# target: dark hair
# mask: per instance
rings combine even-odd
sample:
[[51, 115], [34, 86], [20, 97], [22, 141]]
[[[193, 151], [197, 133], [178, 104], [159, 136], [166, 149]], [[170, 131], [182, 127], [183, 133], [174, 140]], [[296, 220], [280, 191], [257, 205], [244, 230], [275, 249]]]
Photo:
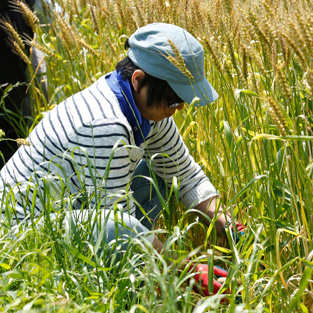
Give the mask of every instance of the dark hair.
[[[147, 102], [147, 106], [149, 107], [153, 106], [160, 107], [163, 99], [166, 99], [168, 94], [171, 89], [167, 82], [163, 80], [157, 78], [145, 73], [145, 76], [140, 85], [138, 91], [146, 85], [148, 85]], [[134, 71], [140, 68], [133, 63], [129, 57], [125, 58], [116, 64], [116, 70], [122, 73], [123, 79], [128, 79], [131, 83], [131, 78]], [[131, 85], [133, 90], [132, 83]]]
[[[173, 98], [173, 92], [171, 88], [167, 82], [163, 80], [150, 75], [145, 72], [145, 76], [140, 85], [139, 90], [146, 85], [148, 85], [147, 104], [148, 107], [153, 107], [151, 106], [160, 107], [163, 100], [168, 101], [170, 106], [171, 103], [171, 98]], [[131, 78], [135, 70], [140, 69], [140, 67], [136, 66], [128, 56], [116, 64], [116, 70], [122, 73], [123, 79], [128, 79], [131, 83]], [[129, 48], [128, 39], [125, 43], [125, 48]], [[177, 95], [177, 101], [174, 102], [182, 102]], [[131, 85], [133, 90], [132, 83]]]

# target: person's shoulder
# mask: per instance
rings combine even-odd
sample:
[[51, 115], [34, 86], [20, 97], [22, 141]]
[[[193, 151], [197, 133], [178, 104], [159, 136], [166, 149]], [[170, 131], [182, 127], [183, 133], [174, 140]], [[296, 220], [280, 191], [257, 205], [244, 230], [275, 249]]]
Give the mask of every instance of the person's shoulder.
[[119, 106], [119, 102], [114, 93], [111, 89], [106, 80], [106, 76], [110, 74], [111, 73], [109, 73], [102, 76], [93, 83], [82, 92], [85, 92], [92, 93], [94, 96], [103, 101], [106, 101], [115, 105]]

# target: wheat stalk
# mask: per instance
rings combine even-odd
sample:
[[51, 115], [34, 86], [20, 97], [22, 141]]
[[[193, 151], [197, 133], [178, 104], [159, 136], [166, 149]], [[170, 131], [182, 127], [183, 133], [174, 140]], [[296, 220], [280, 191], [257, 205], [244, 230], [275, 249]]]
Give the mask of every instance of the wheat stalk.
[[246, 82], [247, 82], [248, 74], [247, 57], [247, 53], [245, 48], [242, 44], [241, 46], [242, 58], [242, 74], [245, 81]]
[[289, 17], [287, 21], [289, 29], [289, 35], [294, 41], [296, 46], [299, 47], [304, 51], [306, 51], [307, 47], [306, 42], [302, 35], [303, 34], [296, 23]]
[[36, 40], [31, 40], [33, 41], [29, 41], [29, 45], [30, 45], [37, 48], [38, 49], [48, 56], [52, 57], [57, 58], [56, 54], [52, 51], [38, 43]]
[[297, 55], [298, 56], [301, 63], [304, 68], [305, 68], [308, 66], [306, 60], [306, 59], [302, 51], [301, 50], [290, 37], [288, 33], [287, 35], [281, 28], [279, 32], [281, 36], [294, 51]]
[[240, 80], [244, 85], [245, 81], [245, 80], [243, 76], [241, 71], [239, 70], [235, 55], [234, 48], [232, 43], [233, 39], [232, 41], [228, 36], [227, 41], [227, 45], [229, 50], [231, 62]]
[[222, 73], [222, 69], [221, 64], [217, 55], [217, 53], [218, 49], [214, 49], [211, 42], [212, 42], [212, 37], [210, 41], [207, 37], [204, 37], [203, 41], [204, 45], [208, 50], [218, 71], [218, 72]]
[[21, 57], [21, 58], [26, 64], [31, 65], [31, 62], [29, 58], [24, 51], [16, 41], [11, 41], [12, 46], [13, 45], [12, 49], [13, 47], [13, 52], [19, 56]]
[[57, 13], [54, 10], [54, 14], [56, 22], [60, 29], [60, 33], [59, 34], [65, 46], [68, 53], [70, 53], [74, 46], [76, 42], [75, 39], [76, 38], [75, 33], [70, 26], [65, 20], [64, 17], [62, 17]]
[[263, 30], [260, 26], [262, 25], [262, 23], [258, 23], [258, 20], [256, 15], [250, 10], [249, 9], [248, 15], [248, 19], [251, 24], [253, 27], [255, 31], [255, 32], [259, 37], [260, 41], [265, 43], [265, 45], [269, 45], [270, 43], [269, 37], [268, 36]]
[[9, 19], [7, 20], [3, 18], [0, 18], [0, 24], [3, 29], [7, 32], [12, 39], [12, 40], [16, 41], [20, 48], [24, 50], [25, 49], [25, 45], [22, 39], [19, 34], [16, 30], [12, 25], [12, 23]]
[[97, 22], [97, 17], [95, 11], [95, 7], [92, 5], [90, 5], [90, 10], [92, 19], [94, 23], [95, 30], [98, 34], [100, 29], [99, 27], [98, 20]]
[[26, 21], [29, 25], [35, 34], [38, 26], [39, 20], [35, 13], [31, 10], [27, 4], [22, 1], [20, 1], [16, 0], [12, 5], [12, 8], [21, 13], [24, 17]]
[[79, 16], [79, 10], [78, 5], [76, 0], [68, 0], [69, 7], [69, 11], [71, 15], [72, 17], [72, 15], [76, 15]]
[[127, 25], [127, 19], [124, 13], [124, 11], [123, 4], [121, 0], [116, 0], [115, 3], [117, 8], [116, 12], [118, 12], [121, 20], [122, 25]]
[[92, 54], [96, 57], [99, 58], [100, 58], [100, 54], [84, 41], [83, 38], [81, 38], [77, 37], [77, 40], [78, 44], [86, 49]]
[[287, 133], [287, 124], [283, 114], [281, 110], [277, 104], [272, 98], [268, 97], [269, 108], [269, 112], [271, 116], [272, 119], [278, 128], [281, 135], [286, 135]]
[[307, 67], [306, 76], [307, 82], [310, 90], [312, 95], [313, 93], [313, 70], [308, 68]]
[[22, 138], [18, 138], [15, 140], [19, 146], [23, 145], [24, 146], [31, 146], [31, 142], [26, 139]]
[[276, 73], [276, 77], [279, 84], [282, 88], [282, 91], [284, 98], [285, 99], [290, 102], [292, 101], [292, 94], [286, 77], [282, 69], [285, 65], [285, 63], [284, 63], [279, 66], [277, 64], [275, 67]]
[[309, 24], [309, 21], [305, 21], [301, 13], [296, 13], [296, 15], [299, 25], [299, 32], [304, 36], [302, 37], [301, 35], [302, 42], [303, 40], [304, 47], [307, 53], [307, 55], [311, 56], [312, 55], [312, 51], [313, 45], [312, 35], [310, 32], [312, 25]]
[[194, 80], [193, 76], [187, 68], [185, 64], [184, 60], [180, 52], [174, 43], [174, 42], [169, 39], [168, 40], [168, 41], [173, 51], [174, 55], [174, 57], [171, 55], [170, 54], [165, 57], [180, 70], [188, 79], [193, 80]]

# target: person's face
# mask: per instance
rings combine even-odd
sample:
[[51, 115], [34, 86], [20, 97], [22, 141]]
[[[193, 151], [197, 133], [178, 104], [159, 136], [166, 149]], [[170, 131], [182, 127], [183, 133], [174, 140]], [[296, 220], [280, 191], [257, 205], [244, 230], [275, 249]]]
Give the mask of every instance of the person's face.
[[134, 89], [134, 98], [136, 105], [140, 112], [142, 116], [148, 120], [156, 121], [160, 121], [166, 118], [168, 118], [174, 114], [176, 110], [182, 110], [184, 106], [184, 103], [180, 103], [177, 107], [168, 107], [173, 104], [174, 104], [177, 96], [173, 91], [169, 94], [167, 99], [162, 100], [161, 106], [155, 107], [156, 106], [147, 107], [147, 101], [148, 85], [143, 86], [141, 89], [139, 87], [145, 75], [145, 73], [141, 70], [136, 70], [133, 74], [132, 78], [132, 82]]

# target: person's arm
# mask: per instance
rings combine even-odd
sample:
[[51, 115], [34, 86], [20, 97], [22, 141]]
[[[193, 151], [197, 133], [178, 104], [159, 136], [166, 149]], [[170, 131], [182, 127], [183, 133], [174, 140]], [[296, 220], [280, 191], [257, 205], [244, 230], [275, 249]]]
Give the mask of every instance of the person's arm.
[[[216, 214], [217, 204], [217, 197], [213, 197], [206, 200], [202, 202], [195, 206], [196, 209], [208, 215], [210, 219], [214, 219], [212, 218], [217, 214], [218, 218], [215, 224], [217, 230], [219, 234], [223, 234], [223, 227], [227, 224], [230, 219], [229, 214], [228, 212], [224, 213], [223, 207], [220, 206], [217, 213]], [[229, 216], [228, 220], [225, 215]]]
[[177, 178], [179, 189], [179, 197], [187, 208], [193, 207], [201, 202], [205, 199], [219, 196], [219, 194], [201, 168], [190, 154], [188, 149], [179, 133], [179, 132], [172, 117], [155, 123], [149, 136], [146, 140], [146, 153], [151, 157], [154, 172], [164, 180], [169, 188], [172, 186], [173, 178]]
[[232, 221], [231, 216], [229, 211], [225, 212], [222, 206], [217, 207], [217, 197], [212, 197], [202, 202], [195, 206], [195, 208], [204, 213], [208, 215], [211, 220], [212, 220], [216, 213], [218, 218], [215, 223], [216, 228], [219, 234], [225, 234], [225, 229], [229, 227], [232, 233], [234, 239], [237, 244], [240, 238], [238, 235], [239, 234], [243, 237], [245, 230], [243, 224], [237, 221]]
[[164, 245], [163, 244], [159, 239], [155, 236], [152, 244], [154, 248], [158, 253], [162, 254], [164, 253], [163, 248]]
[[[147, 150], [153, 158], [153, 168], [158, 176], [159, 176], [171, 187], [173, 177], [179, 178], [179, 192], [181, 200], [187, 208], [194, 207], [206, 214], [212, 219], [217, 208], [217, 200], [219, 194], [212, 184], [207, 176], [193, 158], [190, 154], [188, 149], [184, 143], [172, 118], [170, 118], [155, 124], [150, 135], [147, 139]], [[218, 219], [216, 225], [218, 233], [223, 234], [223, 228], [230, 219], [227, 220], [222, 207], [218, 208]], [[163, 152], [170, 157], [166, 157], [159, 152]]]

